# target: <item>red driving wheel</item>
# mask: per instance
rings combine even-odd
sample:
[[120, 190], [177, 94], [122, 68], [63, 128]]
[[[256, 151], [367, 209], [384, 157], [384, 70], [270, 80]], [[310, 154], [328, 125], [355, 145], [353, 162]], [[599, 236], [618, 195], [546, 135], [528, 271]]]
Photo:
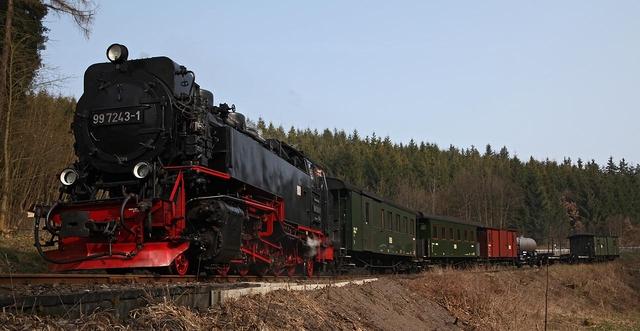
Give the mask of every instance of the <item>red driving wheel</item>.
[[242, 264], [237, 266], [237, 271], [239, 275], [244, 277], [245, 276], [249, 273], [249, 266], [246, 264]]
[[216, 267], [216, 271], [219, 276], [226, 277], [228, 274], [230, 270], [230, 265], [226, 264], [225, 265], [221, 265]]
[[261, 277], [265, 276], [269, 271], [271, 266], [265, 263], [254, 263], [251, 268], [253, 273], [254, 274]]
[[277, 265], [272, 267], [272, 272], [275, 277], [278, 277], [284, 272], [285, 268], [284, 266]]
[[314, 259], [312, 258], [309, 259], [308, 258], [305, 264], [305, 273], [307, 277], [313, 277], [314, 269]]
[[290, 265], [286, 267], [287, 271], [287, 275], [290, 277], [292, 277], [294, 276], [296, 272], [296, 267], [298, 267], [294, 264], [295, 265]]
[[182, 253], [181, 252], [174, 260], [171, 265], [172, 272], [175, 274], [182, 276], [186, 275], [189, 269], [189, 261], [186, 256]]
[[272, 262], [270, 267], [271, 271], [272, 274], [276, 277], [280, 276], [285, 270], [287, 262], [287, 260], [282, 252], [275, 252], [273, 258], [273, 262]]

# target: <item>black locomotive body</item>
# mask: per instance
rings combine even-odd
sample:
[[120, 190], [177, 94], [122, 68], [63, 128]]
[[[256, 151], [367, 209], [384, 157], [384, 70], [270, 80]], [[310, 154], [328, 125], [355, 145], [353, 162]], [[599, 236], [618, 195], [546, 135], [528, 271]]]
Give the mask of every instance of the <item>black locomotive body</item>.
[[103, 269], [172, 267], [174, 272], [183, 274], [194, 268], [196, 260], [201, 270], [214, 270], [224, 274], [233, 268], [242, 274], [253, 268], [256, 272], [293, 273], [299, 267], [304, 267], [307, 273], [312, 273], [314, 265], [333, 260], [333, 250], [322, 229], [326, 203], [327, 190], [324, 171], [302, 153], [280, 141], [262, 139], [255, 128], [247, 126], [244, 116], [225, 104], [214, 106], [213, 94], [199, 87], [192, 72], [165, 57], [127, 60], [125, 46], [113, 44], [107, 54], [111, 62], [92, 65], [85, 73], [84, 93], [78, 103], [72, 127], [76, 142], [74, 146], [78, 160], [61, 174], [61, 200], [52, 206], [39, 206], [37, 215], [44, 219], [44, 228], [53, 235], [47, 243], [58, 247], [45, 252], [36, 232], [36, 245], [53, 270]]

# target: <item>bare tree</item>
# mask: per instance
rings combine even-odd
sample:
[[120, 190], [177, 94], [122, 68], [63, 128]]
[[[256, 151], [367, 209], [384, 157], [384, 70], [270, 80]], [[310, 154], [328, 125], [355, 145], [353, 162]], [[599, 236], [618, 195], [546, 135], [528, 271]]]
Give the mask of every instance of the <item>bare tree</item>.
[[[6, 6], [6, 12], [4, 26], [3, 47], [0, 57], [0, 113], [4, 114], [2, 153], [3, 158], [2, 185], [2, 191], [0, 191], [0, 233], [8, 231], [12, 201], [19, 197], [12, 197], [14, 186], [12, 178], [19, 168], [14, 166], [14, 159], [11, 153], [12, 120], [15, 115], [13, 101], [15, 95], [24, 95], [29, 91], [28, 87], [17, 90], [12, 90], [17, 80], [24, 80], [22, 75], [14, 74], [12, 64], [16, 58], [20, 56], [14, 48], [16, 44], [14, 33], [14, 14], [15, 4], [13, 0], [8, 0]], [[70, 15], [86, 37], [88, 37], [95, 12], [95, 8], [90, 0], [47, 0], [40, 3], [55, 13]], [[40, 1], [38, 0], [14, 0], [16, 1]], [[30, 84], [19, 84], [23, 87]]]
[[44, 5], [56, 13], [70, 15], [74, 20], [76, 24], [87, 38], [90, 34], [91, 30], [90, 30], [95, 14], [95, 7], [92, 0], [50, 0], [44, 1]]
[[[5, 19], [4, 39], [2, 53], [0, 59], [0, 111], [5, 111], [7, 101], [9, 98], [7, 91], [7, 73], [9, 65], [10, 49], [12, 34], [14, 5], [13, 0], [8, 0]], [[8, 110], [5, 117], [5, 138], [3, 141], [3, 150], [4, 170], [2, 174], [3, 178], [3, 184], [0, 199], [0, 232], [6, 231], [8, 220], [8, 212], [9, 178], [10, 174], [8, 152], [8, 132], [7, 128], [10, 122], [10, 115]]]

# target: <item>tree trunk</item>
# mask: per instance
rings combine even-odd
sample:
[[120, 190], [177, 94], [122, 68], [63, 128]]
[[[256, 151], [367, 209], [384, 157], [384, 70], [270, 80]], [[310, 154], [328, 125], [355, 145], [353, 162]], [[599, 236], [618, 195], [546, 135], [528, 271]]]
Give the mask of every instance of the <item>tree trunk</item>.
[[431, 197], [431, 214], [434, 215], [435, 215], [435, 211], [436, 193], [436, 180], [435, 175], [432, 180]]
[[0, 112], [6, 111], [4, 131], [3, 154], [4, 170], [2, 174], [3, 178], [3, 182], [0, 200], [0, 232], [6, 232], [8, 228], [9, 202], [10, 167], [9, 148], [9, 133], [11, 116], [9, 107], [11, 97], [7, 91], [7, 73], [9, 69], [10, 51], [12, 36], [13, 0], [8, 0], [7, 5], [5, 24], [4, 45], [0, 59]]

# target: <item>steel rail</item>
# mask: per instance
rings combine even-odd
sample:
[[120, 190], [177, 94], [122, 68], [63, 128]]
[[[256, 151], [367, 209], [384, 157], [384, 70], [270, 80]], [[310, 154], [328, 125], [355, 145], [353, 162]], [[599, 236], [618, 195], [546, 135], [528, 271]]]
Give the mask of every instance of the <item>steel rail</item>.
[[198, 277], [194, 275], [181, 276], [167, 275], [139, 274], [141, 275], [115, 274], [0, 274], [0, 286], [25, 285], [64, 284], [120, 284], [135, 283], [139, 284], [172, 283], [187, 283], [191, 282], [212, 283], [258, 282], [279, 282], [302, 281], [355, 279], [362, 278], [364, 275], [319, 276], [315, 276], [311, 278], [304, 276], [257, 276], [249, 275], [245, 276], [233, 275], [223, 276], [215, 275]]

